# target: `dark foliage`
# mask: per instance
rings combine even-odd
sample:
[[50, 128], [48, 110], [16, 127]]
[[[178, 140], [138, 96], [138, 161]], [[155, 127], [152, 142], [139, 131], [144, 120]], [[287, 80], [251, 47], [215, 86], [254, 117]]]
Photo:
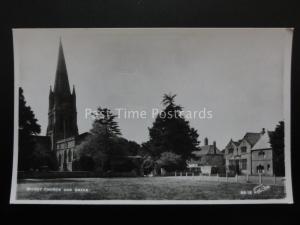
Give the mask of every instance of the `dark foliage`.
[[34, 165], [32, 159], [34, 152], [35, 147], [35, 142], [33, 136], [39, 134], [41, 130], [40, 125], [38, 124], [33, 111], [32, 112], [31, 107], [26, 105], [25, 97], [24, 97], [22, 88], [19, 88], [19, 143], [18, 166], [18, 170], [26, 170], [33, 169]]
[[[78, 148], [81, 157], [90, 157], [93, 161], [93, 170], [103, 173], [109, 171], [116, 171], [121, 172], [125, 171], [129, 171], [136, 166], [129, 161], [131, 160], [123, 160], [129, 156], [134, 156], [140, 153], [140, 145], [133, 141], [130, 141], [124, 138], [120, 137], [121, 133], [118, 125], [116, 121], [115, 122], [116, 115], [112, 114], [109, 109], [99, 107], [97, 113], [93, 115], [97, 118], [94, 120], [93, 127], [90, 131], [90, 135]], [[81, 167], [80, 163], [77, 163], [79, 167]]]
[[273, 150], [273, 164], [274, 172], [276, 176], [285, 176], [285, 166], [284, 147], [284, 122], [282, 121], [281, 120], [277, 126], [276, 126], [275, 130], [270, 136], [270, 143]]
[[186, 164], [186, 160], [191, 156], [191, 152], [198, 150], [199, 143], [197, 130], [191, 128], [189, 122], [181, 114], [183, 108], [179, 105], [175, 104], [175, 99], [176, 95], [169, 94], [165, 94], [163, 97], [162, 104], [164, 108], [160, 114], [158, 114], [151, 128], [149, 128], [149, 132], [150, 140], [143, 144], [143, 151], [145, 155], [150, 155], [155, 161], [160, 159], [162, 154], [165, 152], [170, 152], [181, 157], [176, 161], [176, 165], [171, 165], [172, 169], [176, 169], [181, 170], [185, 168]]

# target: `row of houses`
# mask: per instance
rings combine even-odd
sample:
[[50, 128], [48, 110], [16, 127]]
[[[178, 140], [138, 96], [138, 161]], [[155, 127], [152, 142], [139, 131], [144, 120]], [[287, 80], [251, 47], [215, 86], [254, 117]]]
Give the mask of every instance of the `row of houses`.
[[270, 143], [270, 137], [273, 133], [271, 131], [267, 131], [263, 128], [261, 132], [253, 133], [255, 132], [247, 132], [242, 139], [235, 141], [231, 139], [223, 150], [218, 149], [215, 141], [210, 145], [207, 138], [204, 139], [204, 145], [200, 146], [200, 150], [192, 153], [193, 157], [187, 162], [188, 167], [190, 171], [198, 171], [204, 174], [219, 173], [230, 172], [232, 171], [236, 173], [252, 175], [258, 174], [273, 175], [273, 152]]

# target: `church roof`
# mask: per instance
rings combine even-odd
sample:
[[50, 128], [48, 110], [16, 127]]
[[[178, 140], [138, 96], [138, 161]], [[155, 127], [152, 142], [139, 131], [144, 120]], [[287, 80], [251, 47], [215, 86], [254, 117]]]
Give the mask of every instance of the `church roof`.
[[54, 93], [62, 93], [71, 94], [70, 89], [68, 77], [66, 64], [64, 54], [61, 40], [60, 40], [58, 56], [58, 60], [57, 64], [55, 81], [54, 88]]
[[79, 144], [87, 138], [90, 134], [89, 132], [85, 132], [83, 133], [82, 133], [77, 136], [76, 137], [76, 143]]

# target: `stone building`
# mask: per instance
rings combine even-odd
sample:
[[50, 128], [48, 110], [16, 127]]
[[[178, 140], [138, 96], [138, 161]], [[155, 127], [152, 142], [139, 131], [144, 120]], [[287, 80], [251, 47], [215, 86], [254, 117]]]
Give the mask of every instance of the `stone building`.
[[222, 152], [217, 148], [215, 140], [211, 146], [208, 142], [208, 138], [204, 138], [204, 145], [200, 146], [200, 150], [192, 152], [193, 157], [187, 162], [187, 167], [192, 171], [197, 171], [202, 173], [203, 174], [208, 174], [217, 173], [225, 165], [224, 156]]
[[260, 173], [268, 175], [272, 175], [274, 174], [273, 165], [273, 151], [270, 142], [270, 136], [274, 133], [270, 131], [266, 131], [268, 132], [263, 133], [261, 137], [258, 142], [254, 145], [251, 152], [252, 152], [251, 158], [252, 160], [252, 167], [251, 165], [252, 170], [252, 174], [256, 174]]
[[272, 165], [272, 150], [269, 143], [269, 134], [272, 132], [265, 132], [265, 129], [262, 129], [262, 131], [257, 133], [247, 132], [242, 139], [236, 142], [231, 139], [225, 148], [224, 153], [225, 157], [226, 167], [228, 171], [233, 170], [242, 174], [255, 174], [262, 173], [270, 175], [273, 175]]

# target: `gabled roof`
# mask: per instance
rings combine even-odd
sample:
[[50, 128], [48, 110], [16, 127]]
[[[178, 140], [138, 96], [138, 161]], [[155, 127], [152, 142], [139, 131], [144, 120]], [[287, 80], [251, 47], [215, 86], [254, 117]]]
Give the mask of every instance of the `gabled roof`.
[[199, 157], [205, 155], [214, 155], [218, 154], [220, 155], [224, 154], [216, 147], [216, 154], [214, 151], [214, 145], [203, 145], [205, 146], [201, 146], [199, 151], [196, 151], [192, 152], [193, 155], [197, 157]]
[[237, 141], [234, 141], [234, 144], [237, 146], [239, 146], [242, 141], [242, 139], [241, 139]]
[[243, 139], [245, 139], [251, 146], [252, 147], [255, 145], [260, 138], [262, 134], [260, 133], [255, 133], [247, 132], [244, 137]]
[[236, 146], [240, 146], [238, 145], [240, 144], [242, 140], [237, 141], [233, 141], [231, 138], [230, 142], [226, 145], [226, 148], [229, 147], [230, 144], [232, 144]]
[[270, 134], [271, 136], [273, 132], [269, 131], [267, 132], [265, 132], [253, 147], [252, 150], [267, 149], [268, 149], [272, 148], [270, 142]]

